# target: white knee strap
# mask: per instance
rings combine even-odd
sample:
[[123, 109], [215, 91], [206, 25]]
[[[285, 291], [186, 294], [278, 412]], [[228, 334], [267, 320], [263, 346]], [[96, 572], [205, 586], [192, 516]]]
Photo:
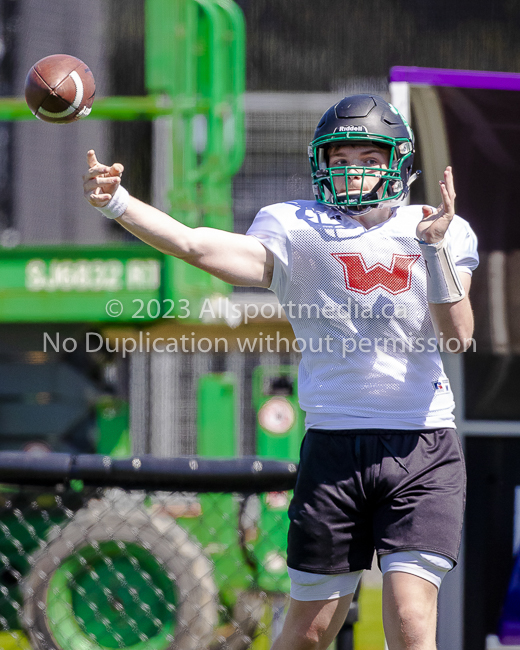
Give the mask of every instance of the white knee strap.
[[454, 562], [450, 559], [442, 555], [429, 552], [417, 551], [401, 551], [380, 556], [380, 564], [383, 575], [390, 571], [398, 571], [412, 574], [422, 578], [434, 584], [439, 588], [444, 577], [454, 566]]
[[288, 572], [291, 580], [291, 586], [290, 595], [294, 600], [303, 601], [330, 600], [336, 599], [355, 592], [363, 571], [332, 575], [310, 573], [288, 568]]

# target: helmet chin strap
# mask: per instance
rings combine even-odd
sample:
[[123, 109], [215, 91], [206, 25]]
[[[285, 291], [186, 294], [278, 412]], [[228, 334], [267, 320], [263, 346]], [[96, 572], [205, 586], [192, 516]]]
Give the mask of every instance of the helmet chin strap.
[[[337, 207], [350, 216], [360, 216], [366, 214], [372, 210], [381, 207], [381, 203], [366, 206], [361, 204], [357, 206], [341, 205]], [[379, 199], [377, 192], [384, 182], [381, 178], [376, 185], [367, 193], [361, 196], [361, 201], [373, 201]], [[337, 195], [339, 200], [347, 197], [347, 193], [345, 192]]]
[[379, 207], [379, 204], [375, 205], [366, 206], [362, 206], [354, 207], [356, 206], [338, 205], [337, 207], [349, 216], [353, 216], [353, 217], [365, 215], [366, 214], [374, 209]]
[[375, 209], [381, 207], [381, 204], [375, 204], [366, 206], [358, 205], [360, 206], [337, 205], [336, 207], [343, 212], [349, 216], [355, 217], [364, 215]]

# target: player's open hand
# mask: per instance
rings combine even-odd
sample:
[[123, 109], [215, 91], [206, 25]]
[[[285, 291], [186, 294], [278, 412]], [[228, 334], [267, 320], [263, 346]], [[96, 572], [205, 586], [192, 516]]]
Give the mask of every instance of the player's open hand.
[[89, 150], [87, 154], [87, 161], [89, 168], [88, 172], [83, 177], [84, 196], [90, 204], [97, 208], [104, 207], [110, 200], [119, 186], [124, 168], [122, 164], [116, 163], [111, 166], [104, 165], [98, 162], [94, 150]]
[[442, 198], [442, 202], [436, 210], [428, 206], [422, 206], [423, 218], [419, 223], [416, 230], [417, 238], [428, 243], [435, 243], [442, 240], [455, 214], [455, 195], [452, 169], [449, 165], [444, 172], [444, 181], [439, 181]]

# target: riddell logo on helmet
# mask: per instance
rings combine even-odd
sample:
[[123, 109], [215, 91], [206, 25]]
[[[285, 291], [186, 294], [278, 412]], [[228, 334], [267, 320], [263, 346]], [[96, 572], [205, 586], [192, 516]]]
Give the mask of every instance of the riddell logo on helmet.
[[367, 128], [366, 127], [361, 125], [357, 126], [351, 125], [347, 125], [349, 126], [341, 126], [336, 129], [335, 132], [367, 132]]

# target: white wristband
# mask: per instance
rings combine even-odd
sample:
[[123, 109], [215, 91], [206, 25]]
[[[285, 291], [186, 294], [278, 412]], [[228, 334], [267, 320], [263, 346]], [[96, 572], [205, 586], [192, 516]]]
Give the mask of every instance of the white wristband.
[[128, 207], [129, 201], [129, 194], [127, 190], [120, 185], [109, 202], [103, 207], [99, 207], [97, 208], [103, 215], [109, 219], [115, 219], [122, 216]]
[[418, 240], [422, 255], [425, 261], [427, 276], [427, 296], [428, 302], [437, 304], [458, 302], [466, 295], [463, 287], [446, 239], [444, 239], [436, 243], [428, 243]]

